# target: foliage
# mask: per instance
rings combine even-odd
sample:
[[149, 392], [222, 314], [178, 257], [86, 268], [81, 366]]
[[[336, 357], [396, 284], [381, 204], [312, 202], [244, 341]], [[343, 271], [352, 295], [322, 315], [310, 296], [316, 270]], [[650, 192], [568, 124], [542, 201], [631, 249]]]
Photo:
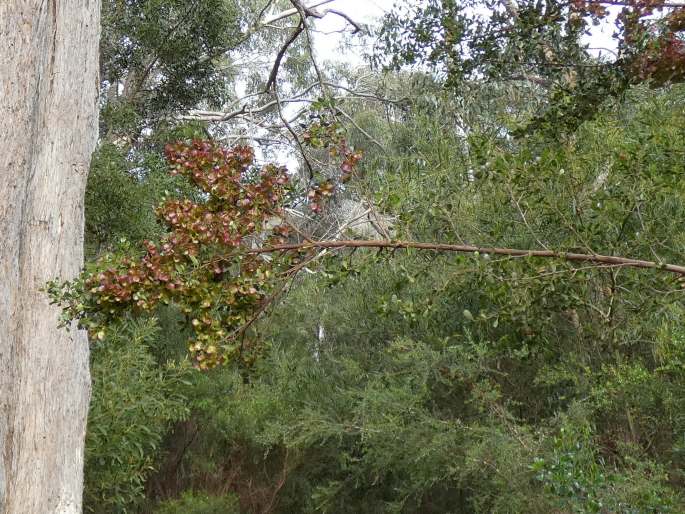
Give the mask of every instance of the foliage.
[[[473, 0], [465, 2], [431, 0], [417, 5], [400, 5], [388, 15], [380, 32], [375, 61], [393, 69], [406, 65], [427, 65], [441, 73], [448, 87], [461, 89], [464, 82], [485, 77], [489, 80], [527, 82], [536, 87], [546, 98], [547, 110], [532, 118], [526, 132], [542, 129], [548, 134], [558, 134], [560, 127], [573, 131], [610, 99], [620, 97], [629, 85], [648, 81], [657, 86], [682, 81], [685, 68], [685, 51], [682, 40], [684, 8], [662, 1], [630, 1], [617, 3], [610, 1], [488, 1]], [[590, 27], [610, 20], [610, 7], [621, 5], [621, 11], [616, 17], [615, 41], [617, 46], [614, 60], [594, 58], [582, 36], [590, 34]], [[663, 16], [652, 16], [657, 12], [664, 12]]]
[[236, 500], [234, 496], [230, 495], [219, 497], [212, 497], [199, 494], [185, 493], [181, 499], [166, 502], [155, 510], [155, 514], [239, 514]]
[[[324, 100], [320, 99], [317, 103], [312, 105], [313, 112], [310, 116], [309, 124], [302, 135], [303, 142], [308, 146], [315, 149], [326, 149], [330, 157], [341, 161], [339, 168], [339, 176], [327, 177], [318, 177], [318, 182], [309, 188], [307, 195], [309, 207], [314, 213], [321, 213], [325, 205], [342, 186], [351, 179], [363, 154], [361, 150], [356, 150], [348, 144], [344, 128], [334, 117], [330, 115], [330, 111], [335, 112], [335, 106], [331, 102], [329, 106], [322, 105]], [[324, 110], [327, 106], [328, 112]]]
[[160, 335], [155, 323], [122, 321], [112, 328], [111, 335], [92, 349], [92, 372], [94, 376], [86, 442], [84, 503], [86, 511], [98, 513], [109, 512], [126, 512], [143, 499], [146, 478], [153, 471], [163, 437], [171, 424], [188, 416], [187, 400], [181, 393], [188, 370], [171, 365], [159, 367], [149, 349]]
[[[118, 86], [123, 83], [121, 98], [109, 103], [103, 121], [107, 127], [105, 131], [116, 130], [115, 118], [125, 111], [131, 112], [133, 124], [139, 124], [152, 117], [181, 108], [193, 107], [201, 100], [220, 102], [226, 95], [226, 77], [221, 68], [221, 58], [224, 52], [235, 45], [241, 35], [239, 10], [235, 3], [227, 0], [204, 0], [189, 2], [181, 0], [125, 0], [105, 0], [103, 4], [102, 22], [101, 57], [105, 90], [115, 98], [119, 97]], [[150, 89], [150, 82], [155, 85]]]
[[155, 233], [156, 229], [154, 221], [151, 217], [144, 187], [139, 184], [134, 177], [124, 171], [128, 166], [125, 157], [119, 149], [112, 145], [102, 145], [93, 157], [91, 165], [85, 199], [87, 241], [96, 249], [94, 253], [98, 253], [99, 248], [123, 237], [134, 241], [146, 238]]
[[[69, 284], [51, 286], [52, 298], [65, 304], [67, 318], [76, 319], [96, 337], [102, 338], [107, 325], [127, 312], [152, 312], [160, 304], [172, 304], [190, 318], [196, 336], [188, 344], [201, 370], [211, 367], [241, 352], [242, 346], [234, 337], [255, 314], [273, 287], [269, 279], [276, 263], [245, 252], [252, 236], [265, 226], [269, 218], [277, 215], [286, 192], [287, 176], [284, 169], [271, 165], [259, 171], [252, 170], [253, 152], [248, 146], [225, 150], [207, 142], [196, 141], [191, 145], [168, 145], [167, 154], [173, 173], [184, 175], [209, 197], [201, 203], [175, 199], [167, 200], [156, 212], [170, 230], [158, 245], [145, 240], [146, 253], [139, 260], [125, 255], [119, 258], [105, 257], [101, 263], [102, 269]], [[277, 225], [266, 239], [267, 244], [281, 242], [288, 229], [285, 225]]]
[[[187, 199], [167, 199], [155, 212], [168, 229], [158, 244], [144, 240], [145, 254], [139, 257], [124, 250], [119, 256], [108, 255], [99, 260], [94, 269], [84, 273], [79, 279], [66, 283], [52, 282], [48, 290], [54, 302], [63, 306], [63, 324], [75, 320], [93, 336], [102, 340], [108, 325], [125, 314], [154, 313], [159, 305], [172, 305], [188, 318], [194, 330], [194, 337], [189, 340], [189, 349], [199, 369], [207, 369], [236, 357], [251, 359], [242, 352], [250, 347], [245, 342], [245, 329], [252, 324], [274, 297], [278, 279], [291, 275], [301, 269], [288, 253], [265, 258], [252, 248], [258, 240], [267, 248], [285, 243], [292, 226], [282, 221], [269, 228], [270, 220], [284, 220], [283, 206], [288, 196], [288, 177], [285, 168], [267, 164], [259, 170], [253, 166], [254, 150], [241, 145], [228, 150], [208, 141], [195, 140], [192, 144], [179, 143], [165, 147], [172, 175], [181, 175], [201, 191], [204, 198], [194, 201]], [[337, 134], [329, 152], [342, 158], [342, 177], [350, 175], [362, 155], [350, 148]], [[333, 185], [329, 182], [308, 195], [312, 211], [320, 211], [318, 196], [330, 195]]]
[[[613, 462], [601, 442], [606, 435], [587, 428], [591, 414], [581, 403], [561, 404], [571, 414], [557, 421], [554, 405], [545, 419], [537, 416], [529, 424], [519, 417], [540, 407], [529, 399], [546, 391], [535, 388], [533, 375], [515, 380], [533, 360], [525, 351], [514, 352], [493, 342], [480, 342], [467, 332], [449, 337], [441, 335], [463, 326], [458, 320], [448, 323], [455, 300], [415, 317], [407, 308], [407, 293], [413, 290], [422, 299], [421, 289], [437, 282], [427, 276], [423, 286], [406, 284], [401, 310], [388, 316], [378, 316], [387, 287], [401, 280], [411, 259], [394, 258], [403, 262], [390, 270], [382, 263], [332, 289], [312, 281], [293, 292], [289, 304], [278, 309], [263, 328], [263, 336], [273, 338], [273, 350], [256, 364], [248, 384], [230, 367], [216, 370], [193, 396], [203, 399], [196, 414], [199, 431], [185, 456], [181, 482], [213, 488], [229, 482], [251, 512], [261, 512], [279, 486], [277, 512], [552, 512], [554, 508], [573, 508], [580, 512], [593, 512], [585, 493], [577, 492], [575, 482], [604, 505], [622, 505], [626, 512], [667, 512], [674, 499], [663, 472], [644, 455], [638, 462]], [[324, 340], [315, 341], [319, 324], [326, 327]], [[410, 340], [402, 334], [423, 335], [425, 341]], [[306, 301], [312, 297], [320, 299], [314, 306]], [[511, 367], [518, 360], [522, 367]]]
[[618, 474], [611, 466], [607, 466], [592, 440], [593, 433], [585, 420], [579, 420], [567, 420], [561, 427], [558, 434], [551, 439], [553, 448], [548, 457], [537, 457], [531, 468], [538, 473], [536, 478], [543, 483], [556, 499], [557, 507], [564, 511], [584, 513], [601, 512], [623, 513], [646, 512], [675, 512], [673, 494], [665, 484], [668, 477], [659, 466], [649, 462], [638, 462], [634, 469], [629, 468]]
[[[251, 338], [260, 342], [261, 355], [248, 370], [230, 366], [195, 375], [183, 391], [192, 414], [164, 443], [169, 459], [159, 458], [159, 470], [147, 479], [161, 492], [147, 500], [171, 501], [185, 491], [204, 491], [212, 497], [234, 492], [244, 512], [554, 512], [678, 512], [683, 506], [682, 330], [682, 288], [659, 273], [619, 268], [596, 268], [522, 259], [408, 253], [346, 255], [287, 286], [286, 301], [252, 327]], [[637, 87], [620, 110], [584, 124], [565, 144], [552, 146], [535, 136], [514, 144], [496, 128], [509, 119], [491, 111], [487, 117], [474, 117], [480, 105], [441, 105], [446, 120], [478, 119], [471, 132], [435, 134], [434, 106], [418, 94], [413, 113], [382, 135], [391, 152], [363, 162], [357, 179], [344, 187], [372, 187], [383, 206], [400, 217], [399, 233], [426, 240], [467, 240], [486, 244], [575, 249], [683, 262], [682, 222], [685, 210], [680, 149], [682, 142], [682, 87], [659, 93]], [[178, 509], [204, 508], [204, 500], [187, 497]], [[486, 105], [508, 107], [483, 94]], [[205, 173], [193, 178], [207, 187]], [[181, 172], [194, 169], [182, 160]]]
[[[672, 280], [624, 269], [574, 269], [559, 264], [541, 265], [526, 260], [396, 254], [392, 258], [349, 256], [349, 273], [328, 271], [301, 284], [258, 330], [274, 345], [245, 384], [234, 382], [234, 402], [217, 419], [219, 428], [207, 434], [212, 450], [196, 448], [200, 455], [229, 455], [238, 448], [264, 460], [272, 471], [289, 447], [290, 479], [280, 491], [281, 512], [552, 512], [556, 509], [583, 512], [676, 512], [682, 509], [681, 417], [677, 415], [682, 377], [658, 371], [666, 361], [678, 366], [677, 348], [682, 324], [682, 292]], [[539, 245], [644, 255], [655, 252], [664, 259], [683, 260], [681, 139], [682, 87], [664, 93], [634, 90], [623, 110], [584, 126], [567, 145], [553, 147], [533, 138], [527, 146], [473, 133], [467, 141], [436, 137], [430, 116], [412, 118], [387, 136], [414, 134], [410, 152], [399, 138], [397, 154], [367, 162], [364, 171], [385, 204], [400, 215], [405, 230], [420, 239], [452, 239], [535, 247]], [[370, 162], [384, 173], [369, 173]]]

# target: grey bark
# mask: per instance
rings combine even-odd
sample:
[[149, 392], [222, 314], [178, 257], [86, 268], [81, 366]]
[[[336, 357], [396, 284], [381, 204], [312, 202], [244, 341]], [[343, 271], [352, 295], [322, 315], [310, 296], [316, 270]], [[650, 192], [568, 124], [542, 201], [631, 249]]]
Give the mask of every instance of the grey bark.
[[83, 220], [83, 196], [90, 159], [97, 137], [98, 52], [100, 0], [0, 0], [0, 514], [69, 514], [81, 512], [84, 438], [90, 387], [87, 339], [81, 331], [57, 329], [58, 310], [49, 304], [41, 289], [50, 278], [72, 278], [82, 266]]

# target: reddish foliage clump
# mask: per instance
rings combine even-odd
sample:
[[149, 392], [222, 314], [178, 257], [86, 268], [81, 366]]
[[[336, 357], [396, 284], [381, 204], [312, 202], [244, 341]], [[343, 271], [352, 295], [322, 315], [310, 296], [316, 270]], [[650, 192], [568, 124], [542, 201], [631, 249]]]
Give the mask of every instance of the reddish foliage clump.
[[[246, 331], [276, 296], [275, 290], [284, 279], [297, 272], [299, 251], [283, 251], [267, 257], [253, 250], [256, 245], [271, 247], [285, 244], [290, 228], [284, 223], [283, 208], [291, 192], [286, 168], [269, 164], [259, 169], [254, 166], [254, 153], [251, 147], [241, 146], [227, 149], [214, 142], [198, 140], [193, 142], [167, 145], [164, 151], [173, 174], [185, 177], [198, 188], [198, 200], [169, 199], [157, 208], [156, 214], [169, 230], [159, 243], [144, 241], [144, 250], [136, 255], [107, 256], [99, 261], [95, 272], [85, 272], [76, 281], [50, 284], [48, 289], [54, 302], [63, 306], [62, 322], [76, 321], [98, 339], [104, 337], [107, 326], [126, 314], [153, 314], [160, 304], [173, 305], [185, 316], [193, 332], [188, 346], [197, 368], [207, 369], [233, 358], [250, 361], [259, 348], [246, 338]], [[342, 156], [342, 177], [351, 174], [361, 155], [352, 151], [337, 133], [330, 155]], [[307, 196], [313, 211], [319, 211], [324, 199], [333, 195], [336, 186], [329, 180], [313, 189]]]
[[268, 165], [259, 170], [253, 168], [253, 149], [242, 146], [226, 149], [210, 141], [195, 141], [190, 144], [182, 143], [167, 145], [165, 151], [172, 173], [188, 177], [204, 194], [204, 201], [170, 199], [157, 208], [157, 216], [168, 226], [169, 232], [158, 245], [146, 240], [144, 253], [138, 257], [107, 258], [100, 264], [105, 268], [98, 272], [83, 275], [80, 282], [63, 285], [57, 301], [67, 304], [66, 315], [76, 319], [94, 335], [103, 336], [106, 325], [126, 312], [152, 312], [160, 303], [175, 305], [189, 320], [195, 335], [189, 342], [189, 349], [198, 367], [205, 370], [241, 352], [237, 339], [240, 329], [259, 309], [273, 288], [274, 268], [285, 264], [285, 259], [268, 259], [246, 253], [258, 236], [264, 244], [274, 245], [284, 242], [289, 230], [283, 224], [267, 230], [267, 223], [280, 213], [288, 188], [288, 176], [284, 168]]

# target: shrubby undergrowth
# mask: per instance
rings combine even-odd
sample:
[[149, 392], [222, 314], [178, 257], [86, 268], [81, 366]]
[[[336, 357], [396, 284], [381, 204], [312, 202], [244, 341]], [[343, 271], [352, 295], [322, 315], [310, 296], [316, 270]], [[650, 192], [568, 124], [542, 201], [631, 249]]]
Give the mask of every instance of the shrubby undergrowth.
[[[266, 347], [251, 367], [223, 367], [204, 374], [165, 364], [167, 359], [182, 359], [184, 349], [178, 314], [161, 311], [161, 329], [153, 334], [148, 325], [135, 325], [93, 349], [95, 385], [88, 446], [87, 501], [94, 511], [187, 512], [367, 512], [584, 512], [660, 513], [681, 511], [685, 439], [685, 338], [682, 290], [674, 279], [659, 272], [478, 255], [458, 256], [411, 251], [400, 253], [347, 253], [295, 281], [276, 308], [251, 330]], [[402, 151], [366, 163], [367, 180], [385, 207], [401, 217], [397, 229], [421, 240], [465, 240], [489, 244], [592, 248], [596, 251], [682, 262], [685, 209], [682, 175], [683, 119], [683, 89], [657, 93], [636, 89], [620, 111], [585, 124], [573, 137], [553, 145], [534, 139], [522, 144], [476, 134], [467, 154], [449, 141], [439, 142], [429, 120], [418, 115], [385, 136], [389, 145], [406, 130], [414, 133], [414, 152], [427, 158], [421, 165]], [[107, 409], [116, 409], [120, 425], [113, 425]]]

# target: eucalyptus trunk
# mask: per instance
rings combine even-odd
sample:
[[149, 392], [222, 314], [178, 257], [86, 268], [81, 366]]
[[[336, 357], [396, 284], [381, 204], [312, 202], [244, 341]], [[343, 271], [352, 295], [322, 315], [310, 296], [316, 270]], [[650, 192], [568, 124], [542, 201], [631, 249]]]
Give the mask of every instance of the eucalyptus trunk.
[[81, 512], [83, 480], [83, 452], [90, 387], [87, 338], [82, 331], [58, 329], [58, 309], [50, 305], [42, 289], [48, 279], [75, 277], [83, 263], [83, 199], [89, 163], [97, 139], [98, 91], [98, 52], [100, 0], [0, 0], [0, 223], [0, 480], [0, 512], [4, 514], [69, 514]]

